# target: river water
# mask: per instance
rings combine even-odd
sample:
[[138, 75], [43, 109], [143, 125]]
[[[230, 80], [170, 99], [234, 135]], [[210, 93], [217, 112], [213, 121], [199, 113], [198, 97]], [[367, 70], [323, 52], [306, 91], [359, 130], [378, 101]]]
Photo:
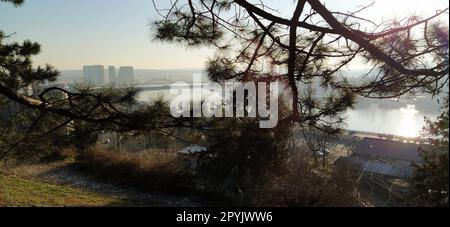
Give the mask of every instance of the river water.
[[[399, 100], [376, 100], [363, 98], [359, 98], [358, 102], [354, 109], [350, 110], [345, 114], [346, 118], [344, 129], [376, 133], [389, 134], [405, 137], [417, 137], [421, 135], [422, 130], [425, 125], [425, 118], [435, 119], [440, 113], [440, 106], [436, 99], [421, 97], [419, 98], [402, 98]], [[171, 95], [168, 89], [158, 91], [147, 91], [141, 92], [138, 99], [141, 101], [149, 101], [154, 100], [159, 96], [163, 96], [166, 100], [170, 100], [176, 97], [176, 95]]]
[[346, 129], [396, 135], [404, 137], [417, 137], [421, 135], [422, 130], [425, 125], [425, 118], [435, 120], [440, 113], [440, 106], [436, 99], [424, 98], [415, 100], [413, 99], [401, 99], [397, 101], [391, 100], [371, 100], [361, 98], [355, 108], [347, 112]]

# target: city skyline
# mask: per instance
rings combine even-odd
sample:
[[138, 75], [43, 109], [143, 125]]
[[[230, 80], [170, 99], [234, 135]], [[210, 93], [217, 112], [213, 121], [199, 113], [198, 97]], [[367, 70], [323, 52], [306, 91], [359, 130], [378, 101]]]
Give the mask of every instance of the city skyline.
[[[134, 74], [134, 66], [120, 66], [118, 72], [116, 72], [115, 66], [108, 66], [106, 69], [104, 65], [84, 65], [82, 68], [83, 82], [90, 84], [94, 86], [103, 86], [109, 84], [113, 84], [120, 85], [125, 84], [129, 85], [135, 83]], [[108, 78], [108, 80], [105, 79]]]

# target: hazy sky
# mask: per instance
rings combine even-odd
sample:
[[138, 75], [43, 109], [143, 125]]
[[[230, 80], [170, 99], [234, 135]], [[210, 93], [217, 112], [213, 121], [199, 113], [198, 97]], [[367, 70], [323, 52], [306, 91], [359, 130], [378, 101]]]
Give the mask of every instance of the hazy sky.
[[[61, 70], [72, 69], [80, 69], [84, 64], [123, 65], [132, 65], [136, 68], [163, 69], [202, 68], [207, 57], [213, 54], [210, 50], [202, 49], [188, 49], [172, 44], [163, 44], [151, 40], [151, 34], [149, 23], [157, 17], [151, 0], [26, 0], [22, 7], [16, 8], [8, 4], [0, 4], [0, 29], [8, 34], [17, 33], [10, 39], [19, 41], [29, 39], [41, 43], [43, 51], [35, 60], [36, 64], [50, 63]], [[438, 9], [448, 7], [448, 0], [375, 0], [375, 6], [365, 15], [375, 18], [389, 18], [414, 13], [429, 15]], [[369, 3], [374, 0], [327, 0], [326, 3], [328, 7], [335, 10], [342, 9], [354, 9], [360, 5]], [[288, 15], [292, 9], [293, 0], [272, 0], [268, 1], [283, 14]], [[156, 0], [162, 4], [167, 4], [167, 0]]]

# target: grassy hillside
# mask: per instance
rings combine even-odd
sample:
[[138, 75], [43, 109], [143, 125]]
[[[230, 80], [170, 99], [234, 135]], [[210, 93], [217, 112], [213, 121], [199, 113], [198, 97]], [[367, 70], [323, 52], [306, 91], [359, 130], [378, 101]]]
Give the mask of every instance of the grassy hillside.
[[0, 173], [0, 207], [4, 206], [13, 207], [28, 207], [32, 206], [37, 207], [68, 207], [91, 206], [97, 207], [102, 206], [123, 206], [128, 204], [127, 200], [120, 198], [106, 196], [68, 186], [63, 186], [53, 185], [45, 182], [34, 180], [29, 180], [13, 176], [10, 176]]

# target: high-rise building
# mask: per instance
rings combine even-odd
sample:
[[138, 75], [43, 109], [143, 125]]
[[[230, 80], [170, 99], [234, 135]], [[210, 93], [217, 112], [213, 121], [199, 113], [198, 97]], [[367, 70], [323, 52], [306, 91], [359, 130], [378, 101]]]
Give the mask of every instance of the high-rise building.
[[90, 66], [83, 66], [83, 70], [84, 82], [87, 83], [91, 84], [93, 86], [103, 86], [105, 83], [105, 71], [104, 66], [100, 65], [94, 65]]
[[121, 67], [120, 67], [116, 82], [116, 84], [123, 85], [130, 85], [134, 83], [134, 70], [132, 66], [123, 66]]
[[83, 66], [83, 78], [85, 83], [92, 83], [92, 77], [93, 79], [92, 73], [91, 66]]
[[93, 70], [94, 80], [95, 82], [93, 83], [97, 86], [101, 86], [105, 85], [105, 69], [103, 65], [95, 65], [91, 67], [93, 68]]
[[108, 70], [109, 74], [109, 83], [112, 84], [116, 83], [116, 70], [114, 66], [109, 66]]

